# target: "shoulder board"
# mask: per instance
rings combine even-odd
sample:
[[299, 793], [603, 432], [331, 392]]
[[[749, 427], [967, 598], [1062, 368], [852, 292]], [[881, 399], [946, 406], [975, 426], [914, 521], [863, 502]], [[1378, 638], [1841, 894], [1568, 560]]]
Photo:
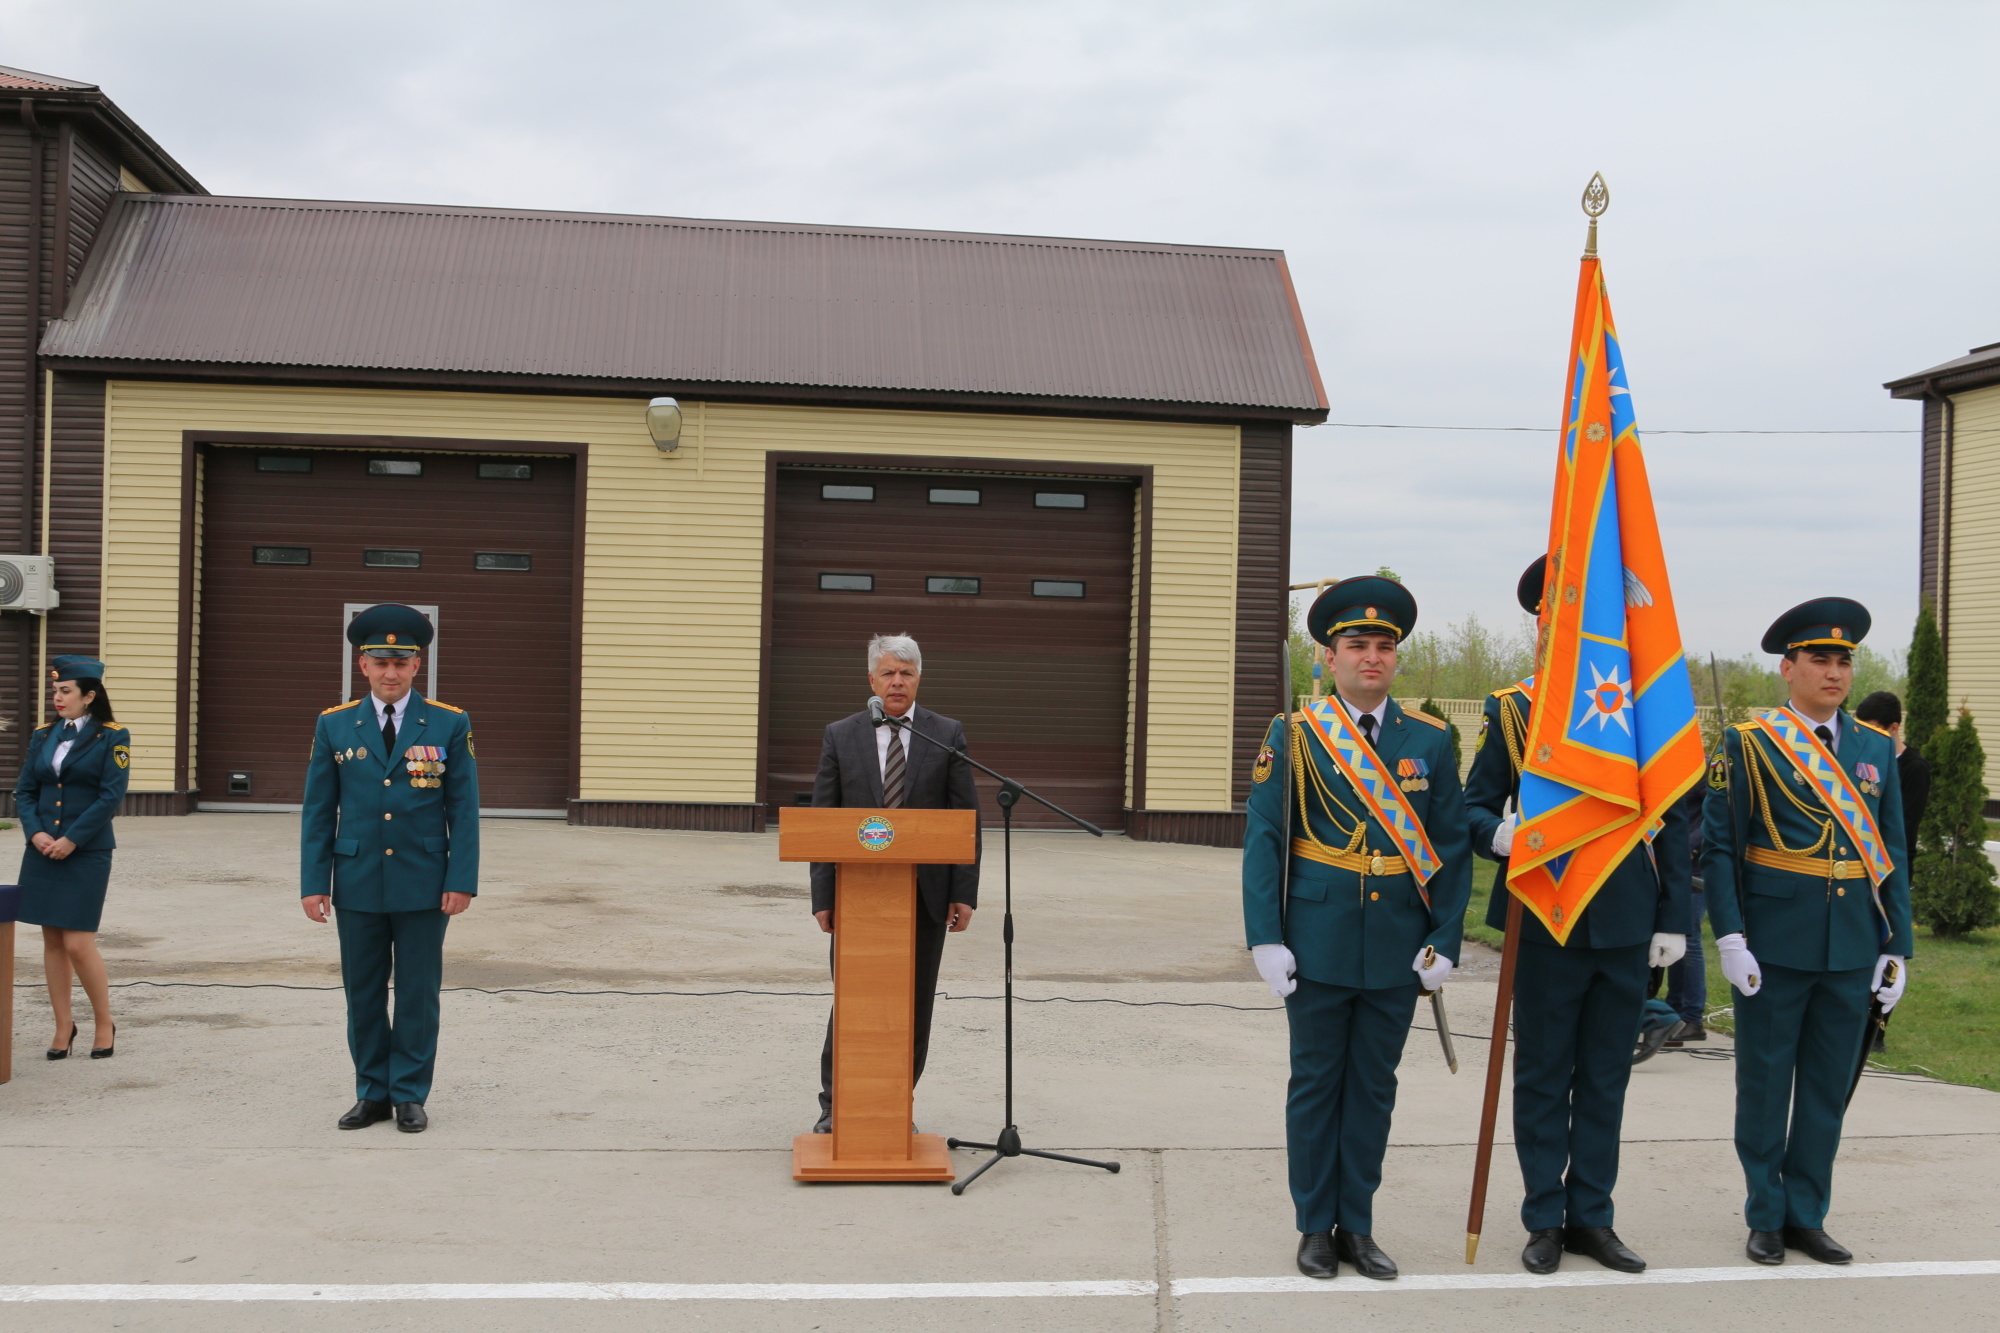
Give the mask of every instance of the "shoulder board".
[[1730, 729], [1745, 735], [1753, 734], [1760, 730], [1755, 721], [1746, 721], [1730, 725]]
[[433, 699], [425, 698], [425, 704], [436, 707], [453, 713], [464, 714], [465, 710], [461, 708]]
[[101, 730], [108, 732], [121, 732], [126, 730], [125, 725], [112, 722], [106, 722], [101, 724]]
[[1852, 718], [1858, 725], [1893, 740], [1892, 734], [1884, 728], [1876, 724], [1857, 718]]
[[1289, 714], [1289, 721], [1296, 723], [1305, 721], [1308, 715], [1305, 710], [1299, 710]]
[[358, 706], [361, 701], [358, 699], [322, 710], [321, 716], [323, 716], [335, 713]]
[[1418, 710], [1407, 710], [1405, 716], [1411, 719], [1424, 722], [1440, 730], [1448, 730], [1449, 724], [1446, 720]]
[[49, 730], [53, 727], [53, 723], [45, 723], [35, 728], [35, 732], [38, 733]]
[[1500, 698], [1512, 694], [1517, 694], [1521, 693], [1520, 689], [1518, 685], [1508, 685], [1491, 692], [1491, 697], [1496, 698]]

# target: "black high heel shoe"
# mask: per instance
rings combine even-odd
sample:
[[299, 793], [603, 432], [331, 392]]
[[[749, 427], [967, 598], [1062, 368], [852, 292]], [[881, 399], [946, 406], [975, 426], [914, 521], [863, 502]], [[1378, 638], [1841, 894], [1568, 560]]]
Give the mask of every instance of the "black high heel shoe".
[[102, 1048], [92, 1048], [89, 1054], [92, 1060], [111, 1058], [115, 1052], [115, 1040], [116, 1026], [114, 1022], [113, 1037], [113, 1045]]
[[73, 1022], [68, 1044], [63, 1048], [49, 1048], [46, 1052], [46, 1058], [51, 1061], [61, 1060], [69, 1057], [78, 1033], [77, 1025]]

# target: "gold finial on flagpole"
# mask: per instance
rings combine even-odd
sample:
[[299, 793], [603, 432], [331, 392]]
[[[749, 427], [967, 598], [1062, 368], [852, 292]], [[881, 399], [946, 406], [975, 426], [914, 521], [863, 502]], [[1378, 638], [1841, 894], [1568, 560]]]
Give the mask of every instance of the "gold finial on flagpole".
[[1609, 197], [1608, 187], [1599, 171], [1593, 174], [1582, 195], [1581, 203], [1583, 210], [1590, 218], [1589, 228], [1584, 258], [1595, 258], [1597, 253], [1597, 219], [1608, 209]]

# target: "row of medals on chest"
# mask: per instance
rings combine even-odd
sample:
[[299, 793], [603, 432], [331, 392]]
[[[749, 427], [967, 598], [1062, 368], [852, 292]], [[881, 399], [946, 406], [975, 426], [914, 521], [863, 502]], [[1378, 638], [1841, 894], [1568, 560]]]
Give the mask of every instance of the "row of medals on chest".
[[[441, 776], [446, 770], [441, 747], [412, 747], [405, 753], [406, 768], [412, 787], [425, 788], [441, 787]], [[342, 763], [367, 756], [369, 752], [362, 746], [334, 752], [335, 762]]]

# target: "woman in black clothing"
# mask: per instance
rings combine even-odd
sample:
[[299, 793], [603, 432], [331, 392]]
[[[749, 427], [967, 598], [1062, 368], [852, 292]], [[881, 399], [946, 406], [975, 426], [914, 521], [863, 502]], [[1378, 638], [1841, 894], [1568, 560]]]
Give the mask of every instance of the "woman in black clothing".
[[1915, 864], [1919, 829], [1927, 805], [1931, 781], [1931, 770], [1928, 762], [1916, 747], [1907, 744], [1904, 734], [1902, 705], [1897, 696], [1889, 691], [1878, 691], [1864, 698], [1854, 711], [1856, 718], [1887, 731], [1895, 741], [1906, 841], [1907, 865], [1913, 868]]
[[106, 970], [96, 943], [115, 844], [111, 823], [127, 790], [130, 761], [130, 734], [114, 720], [111, 704], [102, 682], [103, 663], [82, 656], [63, 656], [52, 662], [51, 702], [59, 719], [34, 731], [16, 790], [16, 808], [27, 842], [19, 877], [21, 896], [18, 920], [42, 926], [45, 969], [57, 1033], [47, 1058], [66, 1059], [78, 1034], [71, 1007], [72, 978], [81, 981], [94, 1013], [93, 1060], [113, 1055], [115, 1028], [110, 1012]]

